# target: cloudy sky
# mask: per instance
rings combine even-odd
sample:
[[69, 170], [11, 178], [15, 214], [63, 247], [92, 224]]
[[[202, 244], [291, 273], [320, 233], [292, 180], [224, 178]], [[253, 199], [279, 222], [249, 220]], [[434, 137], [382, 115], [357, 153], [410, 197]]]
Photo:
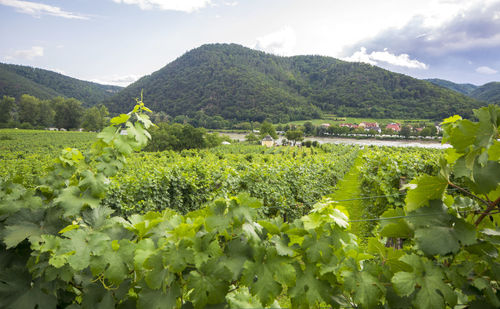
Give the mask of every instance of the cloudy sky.
[[361, 61], [419, 78], [441, 78], [460, 83], [471, 83], [479, 85], [492, 81], [500, 81], [500, 0], [247, 0], [5, 0], [0, 0], [0, 62], [20, 64], [48, 69], [81, 79], [125, 86], [140, 77], [158, 70], [184, 53], [205, 43], [234, 43], [284, 56], [310, 54], [330, 56], [349, 61]]

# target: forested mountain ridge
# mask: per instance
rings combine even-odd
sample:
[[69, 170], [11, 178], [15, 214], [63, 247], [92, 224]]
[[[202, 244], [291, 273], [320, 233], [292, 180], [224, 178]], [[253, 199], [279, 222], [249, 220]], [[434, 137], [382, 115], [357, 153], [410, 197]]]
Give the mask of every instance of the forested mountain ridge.
[[439, 86], [453, 90], [466, 95], [470, 95], [473, 91], [480, 87], [469, 83], [461, 84], [456, 83], [446, 80], [434, 78], [432, 79], [424, 79], [427, 81]]
[[490, 82], [475, 89], [470, 95], [470, 96], [479, 100], [488, 101], [486, 102], [500, 104], [500, 82]]
[[10, 96], [18, 98], [25, 93], [41, 99], [49, 99], [57, 96], [61, 96], [69, 98], [74, 98], [82, 102], [86, 106], [93, 106], [100, 103], [105, 99], [111, 96], [123, 88], [122, 87], [107, 85], [102, 85], [97, 83], [80, 80], [51, 71], [27, 66], [0, 63], [0, 97], [4, 95]]
[[450, 81], [439, 79], [425, 79], [428, 81], [439, 86], [453, 90], [459, 92], [468, 96], [472, 98], [490, 103], [500, 104], [500, 82], [492, 82], [485, 84], [481, 86], [477, 86], [472, 84], [457, 84]]
[[321, 56], [305, 56], [281, 57], [254, 50], [235, 44], [208, 44], [192, 50], [150, 75], [143, 77], [105, 102], [111, 112], [125, 112], [135, 105], [134, 98], [138, 97], [143, 88], [145, 102], [156, 112], [162, 111], [172, 116], [183, 115], [192, 115], [200, 111], [210, 116], [219, 115], [227, 119], [248, 120], [261, 121], [266, 118], [282, 122], [299, 119], [317, 118], [323, 113], [331, 113], [344, 116], [351, 116], [385, 118], [395, 117], [402, 118], [426, 118], [441, 119], [453, 114], [471, 115], [471, 109], [480, 106], [480, 102], [450, 90], [401, 74], [394, 73], [368, 64], [346, 62], [334, 58]]

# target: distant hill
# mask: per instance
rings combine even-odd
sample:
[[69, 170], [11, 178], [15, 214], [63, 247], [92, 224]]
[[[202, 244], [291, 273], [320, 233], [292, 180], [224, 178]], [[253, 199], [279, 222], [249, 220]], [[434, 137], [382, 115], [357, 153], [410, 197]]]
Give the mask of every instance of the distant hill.
[[460, 84], [454, 83], [450, 81], [441, 79], [425, 79], [425, 80], [442, 87], [453, 90], [466, 95], [470, 95], [472, 92], [478, 88], [478, 86], [468, 83], [464, 84]]
[[395, 73], [367, 64], [345, 62], [331, 57], [309, 56], [280, 57], [234, 44], [210, 44], [191, 50], [158, 71], [140, 79], [105, 102], [111, 112], [125, 112], [131, 109], [143, 88], [145, 104], [156, 111], [163, 111], [172, 116], [181, 115], [191, 115], [201, 112], [211, 116], [219, 115], [227, 119], [246, 120], [262, 120], [270, 117], [274, 122], [293, 120], [316, 118], [323, 113], [331, 113], [346, 116], [389, 118], [426, 118], [441, 119], [453, 114], [471, 115], [471, 109], [479, 106], [480, 102], [450, 90], [404, 75]]
[[48, 99], [57, 96], [61, 96], [71, 98], [75, 98], [83, 102], [84, 106], [92, 106], [102, 102], [103, 100], [112, 96], [122, 89], [122, 87], [98, 84], [69, 77], [52, 71], [26, 66], [8, 64], [0, 63], [0, 96], [7, 95], [15, 97], [19, 97], [23, 94], [29, 94], [42, 99]]
[[479, 87], [473, 91], [470, 95], [470, 96], [479, 100], [488, 101], [486, 102], [500, 104], [500, 82], [491, 82]]

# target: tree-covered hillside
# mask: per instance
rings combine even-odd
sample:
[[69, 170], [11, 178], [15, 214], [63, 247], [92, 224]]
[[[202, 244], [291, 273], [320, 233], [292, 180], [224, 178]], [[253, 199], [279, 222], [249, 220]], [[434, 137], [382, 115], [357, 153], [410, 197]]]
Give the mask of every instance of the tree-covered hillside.
[[491, 82], [479, 87], [471, 93], [471, 97], [491, 103], [495, 103], [500, 104], [500, 82]]
[[61, 96], [69, 98], [74, 98], [82, 102], [86, 106], [92, 106], [97, 104], [119, 91], [122, 87], [98, 84], [69, 77], [55, 72], [42, 69], [25, 66], [0, 63], [0, 98], [4, 95], [10, 96], [18, 98], [25, 93], [43, 99], [50, 99], [57, 96]]
[[187, 53], [158, 71], [142, 78], [105, 102], [112, 112], [126, 112], [135, 104], [134, 98], [138, 97], [143, 88], [145, 101], [153, 110], [165, 112], [172, 116], [183, 115], [192, 115], [199, 110], [209, 115], [219, 115], [227, 119], [250, 120], [262, 121], [266, 118], [282, 122], [291, 120], [317, 118], [323, 113], [331, 113], [348, 116], [386, 118], [430, 118], [439, 119], [454, 114], [471, 115], [471, 109], [480, 105], [478, 101], [427, 82], [365, 64], [344, 62], [330, 57], [310, 56], [281, 57], [254, 50], [235, 44], [211, 44], [202, 46]]
[[470, 95], [472, 92], [478, 88], [478, 86], [469, 83], [463, 84], [459, 84], [446, 80], [434, 78], [435, 79], [426, 79], [426, 81], [428, 81], [436, 85], [453, 90], [466, 95]]

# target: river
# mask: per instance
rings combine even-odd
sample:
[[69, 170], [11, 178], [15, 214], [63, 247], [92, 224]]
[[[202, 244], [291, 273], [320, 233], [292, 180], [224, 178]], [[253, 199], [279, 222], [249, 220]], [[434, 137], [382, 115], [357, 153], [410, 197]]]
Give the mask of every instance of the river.
[[[369, 145], [382, 146], [405, 147], [415, 147], [430, 148], [443, 149], [451, 147], [449, 144], [442, 144], [437, 141], [407, 140], [389, 140], [367, 139], [342, 138], [338, 137], [306, 137], [305, 140], [316, 141], [320, 143], [346, 144], [350, 145], [371, 146]], [[232, 139], [242, 141], [244, 141], [247, 134], [239, 133], [218, 133], [228, 136]], [[280, 137], [280, 142], [282, 138], [284, 137]]]

